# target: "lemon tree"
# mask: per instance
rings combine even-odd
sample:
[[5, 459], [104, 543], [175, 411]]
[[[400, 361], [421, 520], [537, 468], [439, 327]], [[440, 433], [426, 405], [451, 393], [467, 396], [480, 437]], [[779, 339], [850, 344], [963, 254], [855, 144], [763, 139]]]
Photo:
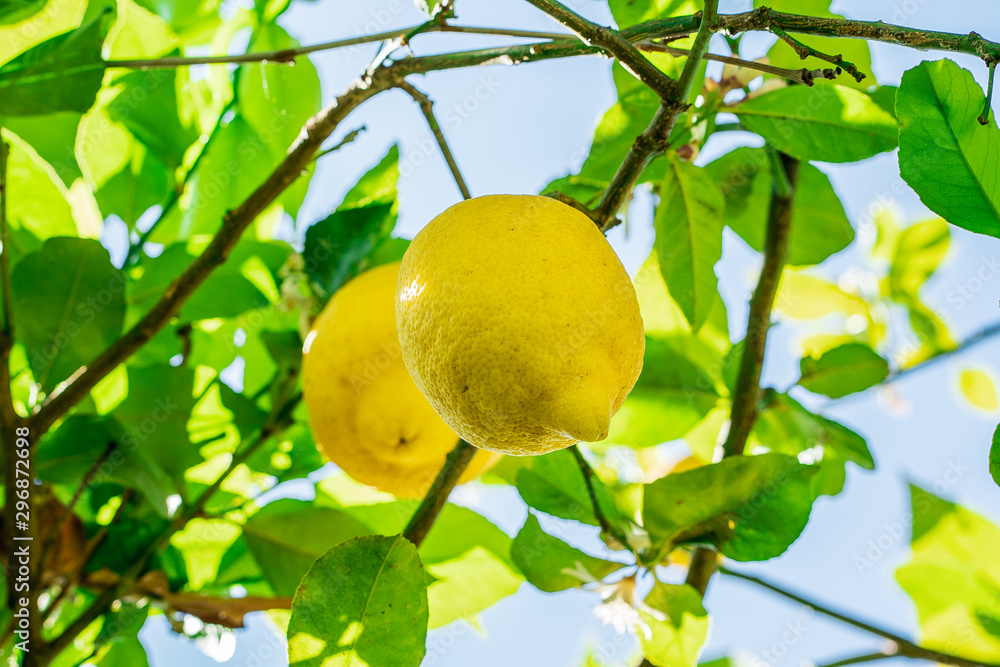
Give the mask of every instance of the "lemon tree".
[[[996, 348], [995, 256], [1000, 230], [999, 134], [991, 105], [1000, 44], [988, 38], [992, 13], [956, 11], [962, 34], [843, 17], [824, 0], [770, 3], [720, 14], [717, 0], [572, 3], [530, 0], [535, 23], [482, 25], [487, 3], [464, 0], [342, 4], [326, 0], [19, 0], [0, 3], [0, 429], [4, 465], [0, 651], [9, 664], [118, 667], [179, 662], [163, 638], [166, 626], [220, 660], [234, 633], [250, 664], [392, 667], [458, 663], [454, 646], [471, 628], [545, 632], [545, 646], [489, 639], [474, 663], [496, 664], [517, 649], [517, 664], [687, 667], [770, 663], [794, 649], [813, 662], [842, 665], [902, 657], [961, 667], [1000, 665], [1000, 531], [973, 493], [1000, 483]], [[866, 644], [855, 652], [812, 651], [819, 635], [842, 641], [825, 625], [760, 651], [731, 634], [739, 624], [785, 620], [728, 603], [725, 581], [754, 587], [853, 628]], [[614, 100], [597, 118], [564, 99], [570, 117], [553, 117], [527, 92], [517, 114], [495, 113], [509, 88], [541, 60], [547, 92], [562, 96], [560, 63], [589, 62], [602, 77], [572, 82], [587, 99], [613, 89]], [[891, 200], [921, 202], [919, 217], [845, 197], [844, 173], [858, 179], [899, 159]], [[550, 637], [553, 599], [593, 617], [615, 641], [577, 645]], [[896, 585], [916, 613], [874, 620], [850, 594], [855, 570], [872, 596]], [[849, 405], [926, 429], [914, 442], [870, 427]], [[874, 76], [888, 71], [874, 42], [920, 51], [898, 80]], [[590, 145], [555, 168], [524, 156], [552, 155], [557, 130]], [[902, 386], [938, 390], [930, 409], [914, 410]], [[855, 555], [826, 572], [816, 554], [847, 547]], [[421, 88], [455, 81], [473, 84], [432, 98]], [[363, 30], [347, 31], [342, 13], [366, 11]], [[582, 637], [593, 630], [579, 615], [559, 613]], [[882, 535], [867, 536], [864, 519], [887, 516]], [[400, 119], [420, 110], [419, 144]], [[424, 178], [421, 168], [436, 160], [450, 180]], [[893, 7], [881, 19], [904, 22], [911, 9]], [[839, 520], [835, 541], [816, 524]]]

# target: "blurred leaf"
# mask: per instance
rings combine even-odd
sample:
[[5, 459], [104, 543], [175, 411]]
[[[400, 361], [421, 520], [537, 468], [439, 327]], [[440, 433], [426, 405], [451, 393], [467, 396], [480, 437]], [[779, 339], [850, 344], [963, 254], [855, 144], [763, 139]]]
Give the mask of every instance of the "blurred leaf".
[[610, 0], [609, 4], [612, 14], [619, 29], [654, 19], [693, 14], [700, 12], [704, 3], [694, 0], [652, 0], [648, 2], [636, 2], [632, 0]]
[[114, 419], [98, 418], [88, 415], [75, 414], [70, 416], [55, 430], [45, 436], [38, 450], [35, 463], [38, 476], [49, 483], [72, 485], [78, 484], [106, 450], [109, 442], [114, 442], [116, 446], [93, 480], [94, 484], [114, 482], [135, 490], [144, 495], [153, 509], [162, 517], [168, 517], [167, 498], [177, 493], [177, 487], [170, 477], [138, 442], [126, 443], [122, 429]]
[[793, 270], [784, 270], [782, 274], [775, 303], [775, 309], [787, 317], [798, 320], [809, 320], [822, 318], [836, 311], [845, 315], [868, 315], [868, 305], [862, 298], [845, 292], [836, 285], [820, 277]]
[[202, 460], [197, 448], [190, 443], [187, 426], [195, 401], [194, 395], [195, 372], [191, 368], [166, 366], [128, 367], [129, 396], [114, 410], [113, 415], [122, 427], [122, 444], [126, 447], [140, 447], [178, 483], [182, 482], [186, 470]]
[[709, 618], [697, 591], [689, 585], [672, 585], [656, 582], [644, 601], [647, 608], [639, 610], [642, 619], [649, 629], [649, 635], [640, 630], [637, 634], [645, 656], [651, 663], [660, 667], [694, 667], [708, 636]]
[[324, 554], [310, 569], [296, 592], [287, 634], [290, 664], [311, 667], [345, 667], [362, 663], [372, 667], [417, 667], [424, 657], [428, 618], [428, 608], [425, 574], [414, 545], [402, 537], [367, 536], [355, 538], [339, 545]]
[[0, 6], [0, 24], [8, 25], [18, 23], [33, 16], [46, 6], [49, 0], [10, 0], [2, 6]]
[[101, 667], [140, 667], [148, 664], [147, 653], [138, 638], [138, 633], [148, 616], [150, 608], [148, 604], [140, 607], [134, 603], [126, 602], [107, 614], [95, 642], [98, 645], [105, 645], [93, 663]]
[[814, 498], [809, 483], [819, 468], [800, 464], [794, 457], [776, 453], [737, 457], [670, 475], [645, 486], [643, 509], [644, 525], [657, 545], [669, 545], [682, 539], [706, 538], [713, 542], [725, 556], [741, 561], [769, 559], [781, 555], [800, 534], [807, 523]]
[[1000, 149], [1000, 133], [993, 118], [985, 128], [976, 121], [984, 106], [984, 94], [970, 72], [949, 59], [924, 62], [904, 73], [897, 97], [897, 112], [899, 119], [899, 155], [900, 173], [927, 207], [953, 224], [973, 232], [1000, 237], [1000, 182], [994, 157]]
[[292, 499], [281, 499], [268, 504], [248, 520], [244, 527], [244, 536], [250, 550], [259, 564], [265, 577], [278, 595], [293, 595], [300, 581], [314, 561], [331, 548], [347, 539], [370, 533], [369, 528], [350, 515], [332, 509], [314, 506], [310, 503]]
[[991, 376], [982, 370], [968, 368], [962, 370], [959, 377], [959, 386], [963, 395], [971, 405], [982, 410], [991, 412], [997, 410], [998, 406], [997, 390]]
[[99, 17], [70, 32], [51, 38], [32, 48], [0, 67], [0, 116], [17, 116], [47, 114], [60, 111], [85, 111], [92, 105], [101, 86], [105, 70], [101, 55], [105, 29], [103, 17]]
[[13, 309], [19, 313], [17, 324], [19, 341], [23, 343], [35, 380], [47, 391], [79, 369], [88, 364], [118, 338], [123, 326], [125, 306], [124, 300], [125, 278], [111, 263], [108, 251], [96, 240], [60, 237], [46, 240], [42, 248], [21, 260], [14, 269], [11, 278]]
[[800, 363], [801, 377], [797, 383], [810, 391], [834, 398], [838, 398], [867, 389], [882, 382], [888, 377], [889, 369], [887, 361], [866, 345], [858, 343], [849, 343], [827, 351], [819, 358], [803, 357]]
[[131, 0], [118, 0], [116, 21], [109, 32], [105, 47], [109, 59], [152, 58], [162, 56], [175, 49], [178, 43], [177, 37], [166, 23], [158, 16]]
[[170, 539], [170, 544], [180, 551], [184, 561], [188, 578], [187, 585], [192, 590], [199, 590], [211, 584], [217, 579], [224, 556], [234, 542], [240, 538], [240, 528], [227, 520], [194, 518], [186, 523], [183, 529], [174, 534]]
[[868, 93], [869, 97], [880, 107], [895, 118], [896, 114], [895, 105], [898, 87], [890, 85], [879, 85], [875, 90]]
[[651, 446], [681, 437], [706, 416], [719, 400], [714, 382], [703, 370], [684, 355], [670, 339], [647, 336], [642, 373], [621, 409], [612, 419], [608, 441], [639, 447]]
[[999, 487], [1000, 485], [1000, 426], [998, 426], [994, 434], [989, 456], [989, 466], [990, 474]]
[[[860, 83], [845, 73], [837, 78], [837, 84], [828, 83], [824, 78], [817, 79], [818, 85], [844, 85], [863, 90], [875, 84], [870, 51], [868, 43], [863, 40], [847, 40], [809, 35], [801, 38], [806, 44], [819, 52], [829, 54], [840, 54], [843, 60], [855, 65], [866, 77]], [[754, 7], [767, 6], [777, 11], [786, 12], [815, 17], [843, 19], [842, 15], [830, 11], [831, 0], [754, 0]], [[833, 67], [830, 63], [816, 59], [804, 61], [786, 42], [779, 38], [767, 53], [768, 62], [775, 66], [793, 69], [800, 69], [804, 66], [809, 69]]]
[[427, 591], [430, 611], [428, 625], [431, 629], [441, 627], [459, 619], [475, 622], [478, 614], [500, 600], [516, 592], [523, 579], [512, 567], [489, 550], [477, 546], [457, 558], [434, 564], [426, 563], [426, 570], [434, 580], [429, 585]]
[[[517, 488], [524, 502], [538, 510], [560, 518], [574, 520], [593, 525], [600, 525], [593, 512], [593, 507], [583, 474], [572, 453], [566, 449], [533, 458], [531, 466], [520, 469], [517, 475]], [[596, 476], [593, 480], [598, 500], [606, 517], [613, 522], [621, 521], [614, 503], [604, 484]]]
[[185, 153], [199, 135], [191, 117], [181, 118], [178, 97], [178, 76], [175, 70], [167, 69], [136, 71], [114, 79], [113, 84], [120, 92], [108, 105], [108, 115], [112, 121], [121, 123], [161, 161], [170, 171], [183, 165]]
[[890, 292], [893, 296], [900, 295], [917, 296], [922, 286], [938, 268], [948, 252], [950, 241], [950, 232], [947, 224], [943, 219], [935, 218], [914, 224], [900, 232], [896, 239], [888, 280]]
[[[788, 264], [795, 266], [819, 264], [830, 256], [844, 249], [853, 241], [855, 234], [842, 205], [827, 176], [809, 163], [801, 165], [795, 196], [788, 251]], [[726, 202], [725, 223], [738, 234], [756, 251], [762, 252], [772, 188], [770, 162], [764, 148], [740, 147], [710, 163], [704, 168], [720, 183]]]
[[849, 460], [868, 470], [874, 469], [875, 464], [864, 438], [841, 424], [809, 411], [787, 394], [777, 394], [764, 400], [765, 407], [761, 411], [754, 427], [754, 435], [767, 450], [798, 457], [804, 453], [815, 461], [820, 470], [812, 479], [813, 488], [816, 494], [835, 495], [842, 491], [846, 476], [846, 465]]
[[10, 145], [7, 168], [9, 244], [12, 253], [11, 262], [12, 268], [27, 254], [40, 248], [43, 240], [57, 236], [77, 236], [78, 232], [67, 197], [69, 193], [51, 167], [18, 137], [14, 137], [5, 131], [4, 138]]
[[747, 129], [759, 134], [776, 149], [803, 160], [815, 160], [827, 162], [851, 162], [861, 160], [895, 148], [897, 141], [897, 121], [863, 93], [840, 85], [812, 86], [787, 86], [741, 103], [731, 108]]
[[725, 204], [717, 184], [707, 171], [672, 157], [660, 188], [660, 200], [655, 219], [656, 238], [655, 245], [661, 271], [670, 294], [678, 304], [695, 332], [704, 324], [717, 293], [717, 278], [713, 268], [721, 257], [722, 231]]
[[[43, 115], [4, 118], [4, 127], [16, 134], [34, 149], [40, 158], [50, 166], [62, 182], [68, 187], [74, 180], [82, 176], [74, 151], [74, 145], [82, 115], [78, 112], [59, 112]], [[9, 218], [17, 213], [17, 209], [9, 204], [11, 209], [8, 213]], [[10, 197], [14, 196], [15, 189], [11, 187]]]
[[560, 539], [543, 531], [536, 517], [529, 512], [527, 520], [514, 540], [511, 549], [514, 561], [532, 585], [543, 591], [552, 593], [573, 588], [579, 588], [583, 584], [601, 580], [608, 575], [622, 568], [623, 564], [596, 558], [570, 546]]
[[[961, 646], [963, 656], [972, 660], [994, 662], [1000, 657], [1000, 638], [984, 627], [980, 619], [993, 616], [1000, 598], [1000, 565], [993, 556], [1000, 547], [1000, 529], [985, 518], [967, 509], [944, 500], [916, 486], [911, 485], [913, 527], [911, 544], [912, 556], [910, 561], [896, 570], [896, 579], [915, 603], [921, 630], [921, 645], [933, 650], [947, 651], [949, 646]], [[954, 474], [961, 477], [961, 469]]]

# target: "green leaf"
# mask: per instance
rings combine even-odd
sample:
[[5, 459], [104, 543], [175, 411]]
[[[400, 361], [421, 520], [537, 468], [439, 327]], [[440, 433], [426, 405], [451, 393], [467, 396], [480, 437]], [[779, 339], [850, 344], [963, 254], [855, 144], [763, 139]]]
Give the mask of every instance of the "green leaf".
[[834, 398], [838, 398], [867, 389], [882, 382], [888, 377], [889, 369], [887, 361], [866, 345], [861, 343], [849, 343], [827, 351], [818, 359], [810, 357], [803, 357], [800, 363], [801, 376], [798, 384], [811, 391]]
[[724, 555], [737, 560], [764, 560], [778, 556], [798, 537], [807, 523], [814, 498], [810, 488], [810, 480], [819, 468], [800, 464], [794, 457], [776, 453], [729, 458], [713, 464], [670, 475], [645, 486], [643, 509], [644, 525], [657, 545], [670, 545], [681, 539], [705, 538], [714, 543]]
[[4, 130], [4, 138], [10, 142], [7, 168], [9, 244], [12, 253], [11, 268], [25, 255], [40, 248], [43, 240], [57, 236], [78, 236], [78, 230], [67, 197], [69, 193], [51, 166], [44, 162], [34, 150], [18, 137], [14, 137]]
[[35, 15], [48, 4], [48, 0], [9, 0], [4, 6], [0, 7], [0, 24], [8, 25], [18, 23]]
[[869, 470], [874, 469], [875, 464], [864, 438], [841, 424], [809, 411], [787, 394], [774, 394], [768, 391], [763, 402], [764, 406], [755, 424], [753, 432], [757, 439], [767, 450], [798, 457], [804, 453], [816, 460], [820, 470], [812, 479], [815, 494], [836, 495], [842, 491], [846, 476], [846, 465], [849, 461]]
[[608, 441], [638, 447], [646, 447], [680, 438], [705, 417], [718, 401], [719, 397], [714, 382], [701, 367], [687, 356], [683, 347], [677, 344], [677, 337], [647, 336], [642, 373], [622, 407], [612, 420]]
[[36, 471], [40, 478], [50, 483], [77, 485], [106, 451], [110, 441], [117, 445], [99, 469], [94, 483], [113, 482], [135, 490], [144, 495], [152, 508], [164, 519], [168, 516], [167, 497], [178, 493], [177, 486], [163, 469], [137, 441], [125, 439], [121, 425], [114, 419], [75, 414], [70, 416], [56, 430], [44, 436], [36, 457]]
[[291, 499], [281, 499], [268, 504], [248, 520], [244, 527], [244, 538], [267, 580], [279, 596], [292, 596], [301, 579], [316, 559], [336, 545], [348, 539], [371, 533], [368, 527], [350, 515], [333, 509], [315, 506], [307, 502]]
[[178, 87], [188, 82], [178, 79], [177, 71], [170, 69], [131, 72], [115, 79], [112, 85], [121, 92], [107, 105], [108, 115], [112, 121], [121, 123], [165, 165], [172, 171], [183, 164], [185, 152], [198, 137], [199, 132], [192, 122], [193, 118], [189, 117], [182, 120], [178, 96]]
[[[795, 266], [819, 264], [830, 256], [846, 248], [854, 239], [855, 232], [833, 187], [825, 174], [807, 162], [801, 165], [795, 194], [788, 250], [788, 264]], [[770, 161], [764, 148], [740, 147], [708, 164], [705, 168], [720, 184], [726, 202], [725, 223], [745, 240], [754, 250], [763, 251], [772, 187]]]
[[[868, 42], [862, 40], [822, 37], [809, 35], [800, 39], [809, 46], [820, 52], [834, 55], [838, 54], [846, 61], [855, 65], [866, 77], [860, 83], [845, 73], [837, 77], [837, 84], [833, 84], [822, 78], [816, 79], [817, 85], [846, 85], [863, 91], [875, 83]], [[766, 6], [778, 11], [814, 17], [844, 19], [842, 15], [830, 11], [831, 0], [755, 0], [754, 7]], [[768, 62], [775, 66], [798, 70], [804, 67], [811, 69], [833, 67], [830, 63], [816, 59], [803, 60], [784, 40], [778, 39], [767, 54]]]
[[13, 307], [17, 314], [18, 339], [23, 343], [35, 380], [47, 391], [79, 369], [88, 364], [118, 338], [124, 322], [125, 306], [124, 298], [125, 276], [111, 264], [108, 252], [97, 240], [59, 237], [47, 240], [40, 250], [30, 254], [19, 262], [12, 273], [11, 284]]
[[654, 224], [656, 231], [655, 249], [658, 256], [661, 271], [670, 294], [680, 307], [693, 330], [697, 331], [705, 322], [717, 294], [717, 278], [713, 268], [721, 257], [722, 232], [725, 204], [720, 190], [711, 175], [703, 169], [681, 161], [672, 156], [660, 187], [660, 203], [657, 209]]
[[438, 628], [460, 619], [475, 623], [479, 613], [504, 598], [515, 593], [524, 579], [513, 567], [488, 549], [476, 546], [459, 557], [435, 564], [427, 563], [425, 568], [432, 579], [427, 591], [430, 610], [428, 628]]
[[[600, 525], [593, 512], [593, 507], [583, 474], [572, 453], [565, 449], [532, 459], [531, 466], [518, 470], [516, 486], [524, 502], [538, 510], [560, 518], [575, 520], [592, 525]], [[613, 522], [620, 520], [616, 507], [607, 489], [600, 480], [594, 477], [595, 492], [606, 517]]]
[[731, 109], [747, 129], [759, 134], [774, 148], [803, 160], [815, 160], [827, 162], [851, 162], [867, 158], [896, 147], [897, 139], [897, 121], [863, 93], [843, 86], [791, 86], [779, 89], [741, 103]]
[[[1000, 600], [1000, 565], [993, 556], [1000, 547], [1000, 528], [975, 512], [942, 499], [918, 487], [910, 485], [913, 525], [911, 545], [912, 559], [896, 570], [896, 579], [914, 601], [921, 627], [921, 645], [931, 649], [947, 651], [949, 646], [961, 645], [963, 656], [973, 660], [996, 662], [1000, 657], [1000, 639], [982, 621], [994, 616]], [[871, 565], [868, 561], [855, 559], [859, 568]], [[964, 471], [952, 469], [949, 473], [960, 477]]]
[[390, 235], [396, 223], [396, 183], [398, 179], [398, 148], [394, 145], [382, 159], [360, 179], [348, 193], [336, 212], [307, 228], [303, 255], [306, 273], [323, 294], [332, 295], [339, 287], [364, 270], [382, 262], [377, 259], [378, 250], [390, 244]]
[[424, 657], [428, 618], [428, 607], [425, 575], [414, 545], [402, 537], [369, 536], [354, 538], [335, 547], [326, 553], [311, 567], [296, 592], [287, 634], [290, 664], [306, 667], [349, 667], [362, 664], [372, 667], [417, 667]]
[[990, 474], [999, 487], [1000, 485], [1000, 426], [998, 426], [994, 434], [989, 456], [989, 466]]
[[947, 255], [950, 243], [950, 231], [946, 222], [938, 217], [929, 220], [916, 223], [901, 231], [895, 241], [888, 279], [889, 291], [894, 298], [901, 296], [910, 297], [917, 297], [923, 284], [933, 275]]
[[689, 585], [672, 585], [656, 582], [644, 601], [647, 609], [640, 609], [640, 616], [649, 629], [648, 635], [641, 630], [637, 633], [646, 659], [660, 667], [694, 667], [697, 663], [701, 650], [707, 639], [709, 624], [709, 618], [697, 591]]
[[897, 97], [896, 108], [899, 121], [899, 155], [900, 173], [927, 207], [953, 224], [973, 232], [1000, 237], [1000, 184], [995, 156], [1000, 150], [1000, 132], [992, 119], [985, 128], [976, 121], [984, 105], [984, 94], [970, 72], [949, 59], [924, 62], [904, 73]]
[[[12, 117], [4, 119], [4, 128], [15, 133], [36, 151], [39, 157], [52, 168], [65, 186], [70, 186], [75, 179], [82, 176], [74, 151], [74, 146], [78, 129], [82, 116], [79, 112], [60, 112], [51, 114], [32, 116]], [[8, 217], [15, 213], [16, 209], [9, 201]], [[12, 197], [16, 189], [12, 187], [8, 196]]]
[[593, 557], [567, 544], [562, 540], [543, 531], [536, 517], [529, 513], [527, 520], [513, 541], [511, 551], [514, 561], [532, 585], [543, 591], [552, 593], [573, 588], [579, 588], [585, 583], [593, 583], [622, 568], [623, 564]]
[[47, 114], [60, 111], [85, 111], [91, 107], [101, 86], [105, 70], [101, 55], [105, 29], [103, 17], [98, 17], [72, 31], [52, 38], [32, 48], [0, 67], [0, 116], [17, 116]]
[[697, 13], [702, 9], [704, 3], [693, 0], [652, 0], [648, 2], [636, 2], [632, 0], [610, 0], [609, 4], [612, 14], [619, 29], [650, 20]]

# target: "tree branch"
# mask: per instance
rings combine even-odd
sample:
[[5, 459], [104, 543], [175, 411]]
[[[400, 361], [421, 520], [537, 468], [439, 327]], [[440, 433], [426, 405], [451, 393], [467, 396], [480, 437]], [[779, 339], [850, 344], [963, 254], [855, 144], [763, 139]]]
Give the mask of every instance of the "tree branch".
[[[817, 78], [828, 79], [835, 79], [838, 74], [834, 69], [815, 69], [811, 70], [806, 68], [791, 69], [774, 66], [764, 63], [728, 56], [706, 53], [701, 57], [705, 60], [720, 62], [737, 66], [777, 76], [811, 87]], [[688, 57], [691, 50], [677, 48], [654, 42], [643, 42], [636, 45], [642, 50], [666, 53], [672, 55]]]
[[836, 66], [838, 74], [842, 68], [859, 83], [866, 78], [866, 74], [859, 71], [855, 65], [844, 60], [840, 54], [833, 56], [820, 52], [796, 39], [790, 35], [777, 25], [771, 25], [769, 30], [790, 46], [802, 60], [812, 57], [828, 62]]
[[556, 0], [527, 0], [533, 5], [573, 31], [586, 45], [598, 47], [607, 54], [616, 58], [631, 73], [653, 90], [664, 100], [671, 100], [677, 98], [677, 83], [654, 65], [634, 46], [617, 31], [596, 24], [576, 13]]
[[442, 468], [404, 530], [402, 535], [419, 547], [445, 505], [450, 494], [477, 451], [475, 447], [464, 440], [460, 439], [453, 450], [449, 453]]
[[702, 57], [706, 53], [712, 33], [716, 28], [718, 0], [706, 0], [698, 26], [698, 31], [681, 75], [677, 82], [673, 96], [664, 99], [649, 126], [636, 140], [623, 162], [619, 167], [594, 210], [592, 217], [603, 231], [617, 224], [617, 214], [642, 172], [652, 159], [669, 148], [669, 138], [678, 117], [687, 107], [686, 101]]
[[[774, 180], [764, 250], [764, 260], [757, 286], [751, 299], [747, 330], [738, 376], [733, 393], [729, 432], [724, 445], [724, 457], [742, 455], [748, 437], [757, 417], [759, 386], [773, 304], [782, 270], [786, 260], [793, 201], [800, 161], [781, 153], [772, 166]], [[717, 566], [717, 554], [713, 549], [700, 547], [695, 550], [685, 582], [704, 595], [711, 577]]]
[[453, 155], [433, 111], [433, 102], [426, 94], [404, 80], [397, 86], [411, 96], [419, 106], [457, 185], [464, 199], [471, 199], [472, 196]]
[[577, 463], [583, 476], [594, 514], [600, 525], [602, 533], [613, 538], [625, 549], [633, 550], [626, 535], [609, 520], [601, 508], [594, 483], [595, 472], [581, 452], [577, 444], [569, 448]]
[[859, 664], [869, 662], [898, 657], [898, 652], [878, 652], [854, 656], [834, 661], [835, 662], [825, 663], [816, 667], [845, 667], [849, 665]]
[[898, 646], [898, 656], [950, 665], [954, 667], [1000, 667], [1000, 665], [978, 661], [922, 647], [903, 637], [869, 623], [857, 619], [769, 582], [758, 577], [734, 571], [720, 566], [719, 573], [752, 583], [814, 610], [819, 613], [893, 642]]

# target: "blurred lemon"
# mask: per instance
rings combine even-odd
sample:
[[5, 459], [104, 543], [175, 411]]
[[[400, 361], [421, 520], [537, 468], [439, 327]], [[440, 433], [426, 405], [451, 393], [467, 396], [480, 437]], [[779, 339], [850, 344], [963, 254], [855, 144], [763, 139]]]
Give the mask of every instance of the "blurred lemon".
[[[335, 463], [356, 480], [401, 497], [419, 497], [425, 494], [459, 437], [441, 420], [410, 378], [401, 357], [393, 307], [399, 262], [368, 270], [339, 289], [318, 318], [304, 344], [303, 390], [313, 435], [320, 449]], [[478, 452], [460, 481], [469, 481], [500, 458], [491, 452]]]
[[403, 258], [397, 291], [396, 312], [404, 361], [415, 382], [444, 420], [461, 436], [478, 447], [516, 456], [542, 454], [580, 442], [606, 439], [611, 418], [621, 406], [641, 371], [645, 337], [634, 287], [617, 256], [595, 224], [584, 214], [551, 198], [535, 196], [486, 196], [456, 204], [434, 219], [414, 239]]

